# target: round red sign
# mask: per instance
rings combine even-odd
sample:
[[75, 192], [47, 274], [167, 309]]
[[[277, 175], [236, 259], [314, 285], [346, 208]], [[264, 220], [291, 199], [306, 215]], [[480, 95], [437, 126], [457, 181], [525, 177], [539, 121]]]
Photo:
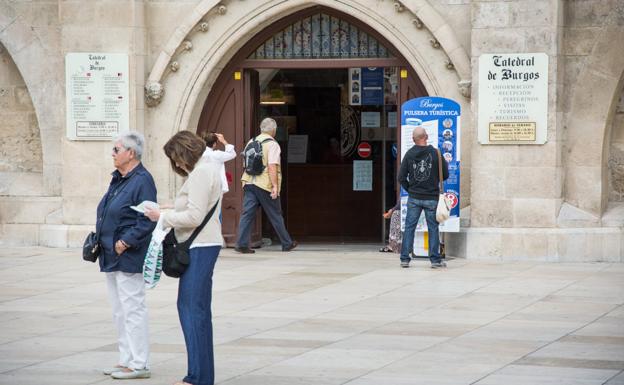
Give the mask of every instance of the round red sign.
[[358, 155], [363, 158], [367, 158], [371, 155], [372, 151], [371, 146], [368, 142], [362, 142], [358, 145], [357, 149]]

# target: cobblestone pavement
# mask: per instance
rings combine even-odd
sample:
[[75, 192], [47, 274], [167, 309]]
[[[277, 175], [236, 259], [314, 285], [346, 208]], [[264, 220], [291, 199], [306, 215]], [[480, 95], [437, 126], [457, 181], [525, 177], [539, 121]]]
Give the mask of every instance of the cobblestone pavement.
[[[447, 270], [431, 270], [427, 260], [414, 260], [410, 269], [400, 269], [397, 255], [377, 252], [375, 246], [303, 246], [295, 252], [283, 253], [274, 247], [260, 250], [254, 255], [238, 255], [230, 249], [223, 251], [216, 268], [213, 303], [217, 383], [226, 385], [359, 385], [566, 384], [624, 384], [624, 265], [607, 263], [565, 264], [533, 262], [497, 263], [452, 259]], [[104, 281], [95, 265], [82, 261], [77, 249], [5, 248], [0, 251], [0, 384], [36, 385], [117, 383], [97, 370], [117, 363], [116, 342]], [[176, 281], [166, 277], [149, 294], [152, 379], [132, 381], [137, 384], [171, 384], [185, 375], [186, 356], [175, 304]]]

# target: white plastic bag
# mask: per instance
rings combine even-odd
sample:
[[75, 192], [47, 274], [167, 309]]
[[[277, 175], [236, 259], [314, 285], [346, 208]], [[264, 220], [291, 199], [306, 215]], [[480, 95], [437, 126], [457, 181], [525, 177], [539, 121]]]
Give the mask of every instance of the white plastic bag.
[[152, 234], [152, 237], [144, 260], [143, 273], [144, 281], [147, 289], [151, 289], [155, 287], [159, 281], [162, 273], [162, 262], [163, 258], [162, 253], [162, 243], [166, 235], [171, 229], [162, 229], [161, 222], [160, 218]]

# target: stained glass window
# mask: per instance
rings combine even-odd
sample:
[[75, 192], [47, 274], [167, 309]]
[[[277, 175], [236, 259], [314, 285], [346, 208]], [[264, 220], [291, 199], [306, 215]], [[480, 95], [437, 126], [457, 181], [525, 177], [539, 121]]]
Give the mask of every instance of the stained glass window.
[[262, 44], [250, 55], [248, 59], [316, 59], [339, 58], [386, 58], [390, 57], [388, 49], [376, 39], [347, 21], [322, 13], [318, 13], [295, 22], [273, 35]]

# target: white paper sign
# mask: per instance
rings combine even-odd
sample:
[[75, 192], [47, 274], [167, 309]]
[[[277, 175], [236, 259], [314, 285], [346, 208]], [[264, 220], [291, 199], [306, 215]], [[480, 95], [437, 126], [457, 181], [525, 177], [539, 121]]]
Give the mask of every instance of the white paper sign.
[[481, 144], [544, 144], [547, 139], [548, 93], [548, 55], [544, 53], [523, 53], [521, 54], [484, 54], [479, 57], [479, 90], [478, 113], [478, 139]]
[[361, 127], [364, 128], [377, 128], [381, 126], [381, 113], [379, 112], [372, 112], [368, 111], [370, 112], [361, 112]]
[[[413, 136], [413, 132], [416, 126], [408, 125], [403, 125], [401, 131], [401, 159], [403, 159], [407, 151], [414, 146]], [[430, 120], [432, 121], [421, 122], [420, 124], [425, 130], [428, 136], [427, 145], [431, 145], [437, 148], [438, 146], [437, 140], [438, 136], [438, 120]]]
[[66, 58], [66, 127], [67, 137], [72, 140], [109, 140], [116, 135], [129, 129], [129, 85], [128, 54], [96, 53], [67, 53]]
[[397, 126], [397, 118], [398, 112], [394, 111], [387, 113], [387, 117], [388, 127], [391, 128], [396, 128]]
[[307, 153], [308, 135], [290, 135], [288, 138], [288, 163], [306, 163]]
[[369, 160], [353, 160], [353, 191], [372, 191], [373, 169], [373, 162]]

